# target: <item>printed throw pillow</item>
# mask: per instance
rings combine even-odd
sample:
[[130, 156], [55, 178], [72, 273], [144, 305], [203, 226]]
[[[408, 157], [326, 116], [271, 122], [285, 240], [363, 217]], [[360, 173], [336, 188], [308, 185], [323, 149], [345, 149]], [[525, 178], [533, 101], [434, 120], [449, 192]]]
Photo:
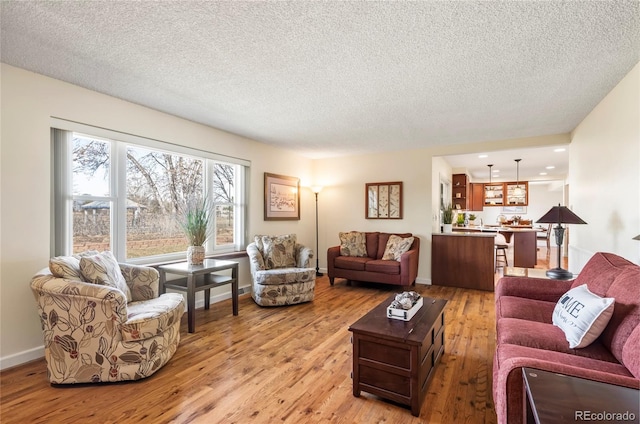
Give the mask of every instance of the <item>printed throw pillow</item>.
[[366, 237], [365, 233], [361, 232], [352, 231], [350, 232], [340, 232], [339, 236], [341, 244], [340, 247], [340, 256], [362, 257], [367, 257], [366, 242]]
[[110, 251], [105, 251], [95, 255], [80, 258], [80, 270], [84, 278], [90, 283], [104, 285], [116, 288], [122, 291], [125, 295], [128, 302], [132, 300], [131, 292], [122, 274], [116, 259]]
[[54, 257], [49, 260], [49, 269], [54, 277], [82, 281], [86, 281], [82, 275], [80, 269], [80, 258], [84, 256], [91, 256], [100, 252], [92, 250], [69, 256], [60, 256]]
[[264, 246], [262, 241], [262, 237], [266, 237], [263, 235], [255, 235], [254, 237], [254, 241], [259, 252], [263, 255], [264, 253]]
[[266, 269], [285, 268], [295, 267], [296, 265], [295, 249], [296, 241], [296, 234], [288, 234], [290, 235], [270, 236], [262, 236], [263, 256]]
[[385, 250], [381, 260], [393, 260], [400, 261], [402, 254], [407, 252], [411, 247], [414, 241], [414, 237], [409, 237], [405, 238], [395, 235], [391, 235], [388, 240]]
[[615, 302], [615, 298], [603, 298], [589, 291], [586, 284], [584, 284], [570, 290], [561, 296], [554, 309], [552, 317], [553, 324], [563, 330], [570, 348], [582, 348], [587, 346], [598, 338], [607, 325], [613, 313], [614, 306]]

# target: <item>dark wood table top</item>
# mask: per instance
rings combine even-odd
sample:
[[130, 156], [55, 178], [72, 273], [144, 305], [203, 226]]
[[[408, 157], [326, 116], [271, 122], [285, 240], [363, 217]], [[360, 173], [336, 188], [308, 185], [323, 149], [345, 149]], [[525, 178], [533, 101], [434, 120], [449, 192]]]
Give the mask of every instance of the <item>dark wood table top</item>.
[[405, 321], [387, 317], [387, 307], [391, 304], [394, 299], [396, 294], [392, 294], [384, 301], [366, 314], [349, 327], [349, 331], [356, 331], [361, 334], [367, 334], [379, 338], [398, 341], [402, 341], [408, 344], [420, 345], [442, 312], [448, 300], [440, 299], [434, 299], [423, 297], [423, 305], [413, 318], [409, 321]]
[[[580, 422], [638, 422], [640, 415], [640, 394], [639, 390], [551, 372], [528, 368], [523, 368], [524, 382], [536, 422], [542, 424]], [[599, 414], [613, 414], [633, 414], [634, 419], [611, 419], [622, 417], [613, 415], [608, 418], [603, 415], [599, 421]]]

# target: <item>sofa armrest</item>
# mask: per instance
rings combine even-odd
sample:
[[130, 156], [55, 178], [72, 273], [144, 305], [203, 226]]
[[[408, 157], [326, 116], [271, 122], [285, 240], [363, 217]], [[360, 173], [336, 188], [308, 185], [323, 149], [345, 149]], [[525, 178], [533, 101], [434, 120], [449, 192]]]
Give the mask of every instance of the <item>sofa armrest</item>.
[[312, 249], [303, 245], [297, 244], [296, 247], [296, 259], [297, 267], [302, 268], [309, 268], [311, 259], [314, 257], [314, 253]]
[[570, 289], [573, 280], [556, 280], [540, 278], [524, 277], [502, 277], [498, 282], [495, 291], [495, 299], [497, 300], [502, 296], [510, 296], [519, 297], [552, 302], [557, 302], [560, 297]]
[[45, 337], [45, 342], [52, 342], [56, 336], [66, 340], [66, 336], [76, 330], [84, 334], [89, 326], [91, 333], [95, 334], [106, 331], [110, 336], [116, 337], [115, 327], [126, 322], [128, 317], [126, 296], [120, 290], [107, 286], [93, 284], [75, 280], [57, 278], [50, 274], [35, 275], [31, 282], [31, 289], [36, 300]]
[[327, 253], [327, 273], [330, 278], [334, 278], [335, 274], [335, 259], [340, 256], [340, 246], [336, 246], [328, 248]]
[[411, 249], [401, 255], [400, 261], [401, 284], [404, 285], [410, 285], [414, 283], [417, 277], [418, 273], [419, 254], [419, 250], [415, 249]]
[[250, 263], [250, 267], [252, 275], [257, 271], [265, 269], [265, 265], [263, 257], [255, 243], [251, 243], [246, 247], [246, 251], [249, 258]]
[[157, 298], [159, 294], [159, 273], [155, 268], [144, 266], [120, 263], [119, 266], [122, 273], [131, 291], [132, 297], [132, 301], [142, 301]]

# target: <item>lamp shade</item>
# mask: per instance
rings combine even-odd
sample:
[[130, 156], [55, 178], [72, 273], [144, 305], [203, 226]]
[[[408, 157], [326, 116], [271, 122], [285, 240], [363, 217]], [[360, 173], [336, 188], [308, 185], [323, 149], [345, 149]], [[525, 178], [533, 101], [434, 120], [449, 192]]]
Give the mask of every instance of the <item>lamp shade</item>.
[[640, 240], [640, 234], [636, 236], [632, 239], [635, 240]]
[[542, 217], [535, 222], [542, 223], [547, 223], [551, 224], [555, 223], [574, 224], [588, 224], [565, 206], [558, 205], [553, 207]]

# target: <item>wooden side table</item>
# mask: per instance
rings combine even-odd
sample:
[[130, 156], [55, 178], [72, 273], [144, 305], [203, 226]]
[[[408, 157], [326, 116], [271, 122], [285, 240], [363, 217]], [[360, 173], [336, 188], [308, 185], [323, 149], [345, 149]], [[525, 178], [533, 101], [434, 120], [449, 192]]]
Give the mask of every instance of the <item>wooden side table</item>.
[[633, 423], [637, 422], [640, 415], [638, 400], [640, 396], [639, 390], [551, 372], [529, 368], [522, 368], [525, 395], [523, 408], [525, 424], [561, 424], [573, 422], [600, 422], [621, 423], [626, 422]]
[[[158, 266], [158, 270], [160, 275], [160, 294], [165, 293], [166, 288], [187, 292], [188, 326], [188, 332], [192, 334], [195, 330], [195, 293], [199, 291], [204, 291], [204, 305], [205, 309], [209, 309], [210, 305], [210, 289], [231, 283], [232, 290], [233, 315], [238, 316], [238, 263], [233, 261], [209, 259], [205, 259], [203, 265], [190, 265], [186, 262], [177, 263]], [[166, 281], [166, 275], [167, 273], [187, 276], [186, 281]], [[224, 270], [231, 270], [231, 276], [225, 275], [219, 275], [214, 273]], [[203, 278], [196, 278], [201, 275]]]

